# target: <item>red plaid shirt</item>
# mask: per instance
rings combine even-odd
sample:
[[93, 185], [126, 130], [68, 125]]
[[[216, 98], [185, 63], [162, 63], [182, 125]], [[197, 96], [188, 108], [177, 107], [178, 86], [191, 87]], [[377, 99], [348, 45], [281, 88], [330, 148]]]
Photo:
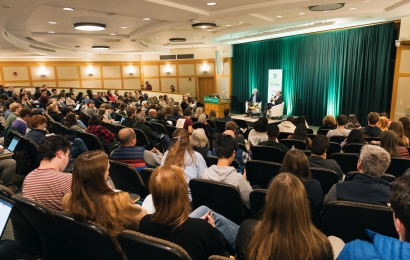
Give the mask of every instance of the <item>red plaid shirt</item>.
[[101, 139], [102, 139], [108, 144], [112, 142], [114, 140], [115, 136], [114, 134], [104, 127], [100, 125], [89, 125], [86, 129], [87, 132], [95, 135]]

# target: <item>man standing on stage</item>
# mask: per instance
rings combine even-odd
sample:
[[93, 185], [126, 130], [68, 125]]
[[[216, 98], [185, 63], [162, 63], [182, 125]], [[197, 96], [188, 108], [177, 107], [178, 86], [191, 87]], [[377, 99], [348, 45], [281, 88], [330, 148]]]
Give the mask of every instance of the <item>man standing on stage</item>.
[[246, 101], [248, 104], [248, 111], [245, 112], [248, 113], [244, 116], [247, 117], [249, 116], [249, 107], [251, 107], [254, 103], [258, 103], [261, 102], [261, 98], [259, 93], [258, 95], [258, 90], [256, 89], [254, 89], [253, 93], [250, 98]]
[[282, 103], [283, 103], [283, 97], [281, 95], [281, 91], [277, 90], [279, 91], [276, 91], [276, 95], [271, 97], [270, 102], [266, 103], [264, 107], [263, 116], [266, 117], [267, 111], [268, 110], [272, 108], [273, 106], [278, 105]]

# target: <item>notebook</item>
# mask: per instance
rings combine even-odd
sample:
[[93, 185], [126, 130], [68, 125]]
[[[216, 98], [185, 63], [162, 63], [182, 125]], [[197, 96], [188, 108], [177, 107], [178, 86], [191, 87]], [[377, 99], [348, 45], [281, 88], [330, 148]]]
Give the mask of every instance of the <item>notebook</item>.
[[0, 237], [2, 237], [4, 231], [7, 223], [14, 203], [12, 201], [0, 196]]
[[7, 149], [4, 149], [3, 153], [1, 154], [3, 155], [13, 153], [20, 139], [18, 137], [14, 137]]
[[78, 111], [81, 106], [81, 104], [77, 104], [75, 108], [72, 109], [72, 111]]

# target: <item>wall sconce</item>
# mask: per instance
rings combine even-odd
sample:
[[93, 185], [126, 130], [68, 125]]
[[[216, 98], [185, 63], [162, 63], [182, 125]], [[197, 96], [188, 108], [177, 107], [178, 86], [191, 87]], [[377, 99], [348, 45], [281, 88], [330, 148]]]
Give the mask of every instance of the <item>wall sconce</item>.
[[88, 66], [87, 72], [89, 76], [93, 76], [94, 72], [94, 70], [92, 66]]
[[133, 75], [134, 73], [134, 68], [130, 65], [127, 70], [127, 71], [129, 75]]
[[203, 73], [207, 73], [209, 69], [209, 67], [205, 62], [202, 66], [202, 69]]
[[40, 66], [39, 72], [40, 72], [41, 77], [46, 77], [47, 72], [45, 68], [45, 66]]
[[165, 70], [166, 74], [170, 74], [171, 72], [171, 68], [169, 64], [167, 64]]

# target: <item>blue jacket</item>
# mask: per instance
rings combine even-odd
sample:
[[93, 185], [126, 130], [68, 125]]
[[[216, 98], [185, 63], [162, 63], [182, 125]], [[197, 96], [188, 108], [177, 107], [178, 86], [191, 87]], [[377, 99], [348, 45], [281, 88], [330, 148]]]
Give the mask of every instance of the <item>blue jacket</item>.
[[384, 236], [369, 230], [366, 230], [367, 235], [373, 240], [373, 244], [366, 241], [359, 240], [355, 240], [346, 244], [336, 260], [388, 260], [392, 259], [397, 260], [401, 260], [410, 259], [410, 242], [404, 242], [394, 238]]

